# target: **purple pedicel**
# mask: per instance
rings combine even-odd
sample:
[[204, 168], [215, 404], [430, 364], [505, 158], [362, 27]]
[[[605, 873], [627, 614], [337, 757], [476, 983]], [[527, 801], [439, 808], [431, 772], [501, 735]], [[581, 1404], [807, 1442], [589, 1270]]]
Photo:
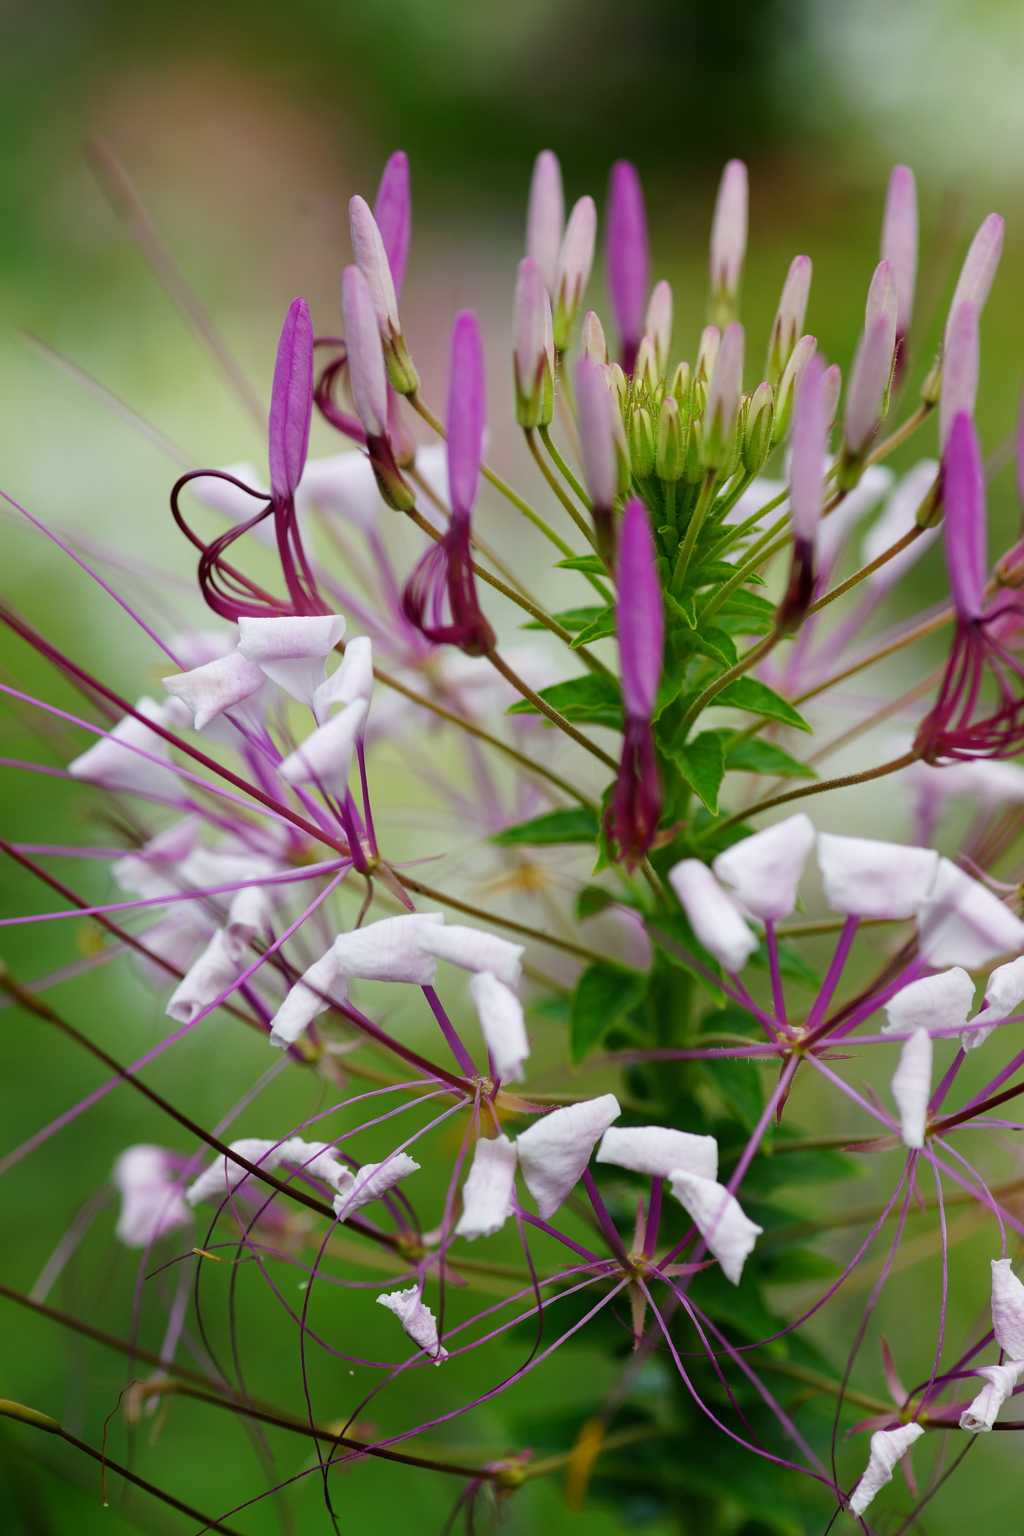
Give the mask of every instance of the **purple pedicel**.
[[646, 219], [642, 189], [636, 167], [630, 161], [620, 160], [613, 165], [610, 175], [605, 256], [608, 296], [620, 337], [622, 366], [627, 375], [632, 373], [643, 327], [650, 282], [650, 260]]
[[400, 300], [411, 235], [411, 201], [408, 157], [404, 151], [397, 150], [389, 157], [382, 174], [373, 210], [375, 220], [381, 235], [397, 296]]

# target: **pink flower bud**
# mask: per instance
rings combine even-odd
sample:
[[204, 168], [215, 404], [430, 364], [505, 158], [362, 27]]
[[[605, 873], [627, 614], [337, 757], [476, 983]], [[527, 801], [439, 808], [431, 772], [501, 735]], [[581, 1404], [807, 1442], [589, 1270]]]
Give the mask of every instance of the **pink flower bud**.
[[658, 376], [663, 377], [667, 372], [672, 340], [673, 310], [673, 298], [670, 284], [665, 280], [661, 280], [653, 288], [648, 305], [644, 325], [644, 335], [650, 338], [654, 351]]
[[548, 424], [553, 416], [554, 351], [550, 303], [539, 266], [528, 256], [519, 263], [515, 297], [516, 314], [514, 360], [516, 391], [516, 419], [525, 429]]
[[391, 155], [385, 166], [378, 189], [373, 215], [385, 250], [397, 299], [401, 294], [411, 234], [411, 206], [408, 157], [405, 152], [398, 150]]
[[555, 348], [564, 352], [570, 345], [573, 325], [589, 279], [593, 262], [597, 223], [596, 207], [591, 197], [585, 196], [577, 201], [571, 212], [561, 244], [556, 271], [553, 325]]
[[825, 403], [825, 411], [828, 435], [830, 435], [836, 419], [842, 386], [842, 373], [838, 364], [834, 364], [825, 369], [822, 386]]
[[578, 363], [576, 373], [577, 404], [579, 416], [580, 444], [586, 482], [595, 508], [610, 511], [618, 493], [618, 471], [612, 422], [613, 403], [599, 366], [584, 352]]
[[895, 340], [895, 310], [879, 313], [869, 322], [861, 339], [851, 372], [844, 417], [844, 442], [851, 456], [859, 457], [864, 454], [880, 422], [891, 377]]
[[745, 341], [744, 328], [737, 322], [732, 322], [726, 327], [710, 379], [704, 416], [704, 434], [702, 446], [702, 461], [710, 467], [722, 467], [730, 458], [734, 443], [741, 396]]
[[399, 335], [401, 328], [394, 282], [381, 233], [366, 201], [358, 195], [350, 199], [350, 235], [356, 262], [367, 283], [381, 334]]
[[642, 189], [636, 168], [630, 161], [620, 160], [613, 165], [610, 177], [605, 257], [607, 288], [622, 347], [622, 365], [627, 373], [631, 373], [642, 330], [650, 282], [650, 261], [646, 218]]
[[807, 363], [796, 397], [793, 421], [793, 446], [790, 470], [790, 492], [794, 538], [809, 545], [813, 542], [822, 511], [824, 492], [824, 462], [827, 446], [826, 405], [824, 395], [824, 361], [817, 352]]
[[387, 381], [381, 338], [372, 296], [364, 275], [356, 265], [344, 268], [342, 279], [342, 312], [348, 359], [349, 377], [353, 396], [361, 423], [368, 437], [386, 438], [388, 427]]
[[582, 355], [587, 356], [595, 365], [606, 365], [608, 361], [608, 349], [602, 325], [595, 311], [588, 311], [584, 318], [581, 336], [581, 345]]
[[1000, 215], [990, 214], [983, 222], [976, 234], [963, 264], [953, 296], [947, 321], [944, 345], [948, 345], [950, 326], [959, 307], [964, 302], [973, 303], [980, 317], [992, 285], [1001, 255], [1004, 235], [1004, 222]]
[[728, 162], [724, 168], [717, 195], [710, 240], [710, 271], [713, 298], [726, 301], [729, 319], [734, 311], [746, 250], [748, 218], [748, 178], [745, 163], [735, 159]]
[[469, 518], [475, 501], [479, 483], [485, 425], [485, 387], [482, 345], [476, 314], [467, 310], [457, 315], [452, 335], [446, 419], [449, 487], [453, 516]]
[[536, 263], [549, 295], [554, 296], [564, 221], [564, 199], [560, 166], [556, 155], [551, 150], [543, 150], [535, 161], [530, 190], [527, 217], [527, 255]]
[[296, 298], [291, 304], [280, 338], [274, 375], [269, 422], [269, 456], [271, 489], [275, 498], [286, 500], [292, 496], [301, 478], [307, 452], [313, 400], [313, 332], [308, 307], [304, 299]]
[[664, 640], [663, 604], [654, 544], [647, 509], [639, 499], [633, 498], [626, 504], [620, 533], [617, 578], [618, 593], [616, 611], [623, 698], [626, 714], [649, 721], [653, 710], [662, 668]]
[[771, 335], [766, 370], [768, 382], [774, 387], [781, 376], [803, 331], [812, 273], [811, 258], [799, 254], [791, 263], [783, 288]]
[[960, 619], [969, 621], [980, 618], [983, 609], [987, 567], [987, 520], [984, 472], [977, 432], [970, 417], [962, 411], [951, 420], [943, 460], [943, 496], [946, 510], [944, 536], [951, 591]]
[[945, 450], [954, 418], [962, 412], [973, 419], [976, 401], [980, 366], [978, 311], [974, 304], [966, 301], [960, 305], [951, 319], [947, 333], [939, 406], [939, 439], [941, 448]]
[[890, 175], [881, 238], [881, 256], [892, 268], [895, 280], [897, 299], [896, 338], [902, 341], [909, 329], [913, 310], [918, 254], [918, 219], [916, 185], [913, 173], [907, 166], [897, 165]]

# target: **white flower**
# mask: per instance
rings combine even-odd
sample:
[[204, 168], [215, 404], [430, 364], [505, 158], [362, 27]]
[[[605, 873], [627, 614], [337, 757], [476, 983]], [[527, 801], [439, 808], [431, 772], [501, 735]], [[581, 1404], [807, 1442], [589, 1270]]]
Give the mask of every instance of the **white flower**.
[[481, 1138], [477, 1141], [472, 1165], [463, 1187], [463, 1210], [454, 1234], [472, 1240], [479, 1236], [488, 1236], [497, 1232], [513, 1212], [513, 1193], [517, 1162], [516, 1146], [507, 1136], [501, 1135], [491, 1139]]
[[688, 1212], [727, 1278], [735, 1285], [739, 1284], [746, 1259], [753, 1250], [757, 1238], [763, 1230], [746, 1216], [738, 1202], [726, 1187], [712, 1179], [677, 1168], [670, 1175], [672, 1192]]
[[[268, 677], [259, 666], [249, 660], [237, 649], [224, 656], [188, 671], [161, 679], [166, 691], [183, 702], [193, 715], [194, 729], [201, 730], [225, 711], [234, 709], [261, 694]], [[245, 721], [258, 725], [262, 719], [262, 700], [258, 700], [258, 711], [254, 713], [252, 703], [240, 712]]]
[[356, 1173], [344, 1169], [338, 1184], [338, 1192], [334, 1200], [334, 1209], [339, 1219], [346, 1219], [365, 1206], [380, 1198], [403, 1179], [419, 1169], [420, 1165], [404, 1152], [396, 1152], [380, 1163], [363, 1165]]
[[490, 971], [482, 971], [471, 977], [470, 988], [478, 1013], [485, 1043], [492, 1060], [497, 1078], [502, 1081], [523, 1081], [523, 1063], [530, 1053], [522, 1006], [516, 994]]
[[217, 929], [203, 953], [193, 964], [170, 998], [165, 1010], [166, 1014], [179, 1024], [191, 1024], [200, 1013], [222, 995], [232, 989], [239, 973], [237, 947], [229, 941], [224, 930]]
[[299, 1137], [292, 1137], [283, 1143], [279, 1150], [280, 1161], [314, 1177], [320, 1178], [336, 1189], [341, 1189], [352, 1177], [351, 1172], [340, 1162], [336, 1148], [331, 1143], [307, 1142]]
[[329, 1008], [331, 1001], [342, 1004], [347, 1000], [347, 987], [340, 975], [338, 958], [333, 947], [305, 971], [299, 981], [290, 989], [272, 1021], [270, 1043], [282, 1049], [294, 1044], [318, 1015]]
[[313, 783], [339, 799], [346, 795], [353, 748], [362, 731], [367, 709], [366, 700], [356, 699], [345, 707], [339, 714], [323, 723], [281, 763], [278, 771], [286, 782], [293, 785]]
[[736, 904], [721, 887], [710, 870], [697, 859], [687, 859], [674, 866], [668, 876], [698, 940], [727, 971], [738, 972], [758, 946], [758, 939], [744, 920]]
[[596, 1161], [611, 1164], [654, 1177], [672, 1177], [674, 1170], [683, 1170], [713, 1181], [718, 1177], [718, 1146], [714, 1137], [689, 1133], [663, 1126], [613, 1127], [606, 1130], [596, 1155]]
[[941, 858], [932, 892], [919, 914], [921, 956], [933, 965], [952, 964], [976, 969], [1000, 954], [1024, 950], [1024, 924], [987, 888], [966, 874], [948, 859]]
[[754, 916], [764, 920], [779, 920], [791, 914], [796, 904], [796, 891], [808, 853], [814, 845], [817, 831], [805, 813], [799, 813], [737, 843], [717, 856], [712, 865], [714, 873], [731, 891], [736, 900]]
[[911, 1423], [892, 1430], [875, 1432], [871, 1437], [869, 1462], [852, 1495], [849, 1506], [851, 1514], [861, 1517], [879, 1490], [891, 1481], [896, 1466], [902, 1457], [925, 1431], [919, 1424]]
[[827, 903], [833, 911], [862, 917], [904, 919], [916, 916], [929, 894], [935, 880], [939, 857], [934, 850], [880, 841], [821, 833], [818, 840], [818, 857]]
[[986, 1379], [986, 1384], [962, 1414], [959, 1423], [961, 1429], [974, 1433], [990, 1431], [1003, 1404], [1011, 1395], [1024, 1369], [1024, 1359], [1005, 1364], [979, 1368], [974, 1373]]
[[960, 1037], [964, 1051], [968, 1051], [981, 1045], [991, 1034], [996, 1023], [1012, 1014], [1024, 1000], [1024, 956], [998, 967], [991, 973], [986, 988], [984, 1000], [986, 1007], [971, 1021], [974, 1025], [983, 1017], [986, 1025], [967, 1029]]
[[448, 1353], [439, 1343], [436, 1325], [431, 1309], [422, 1302], [419, 1288], [414, 1286], [409, 1289], [382, 1295], [377, 1298], [378, 1304], [384, 1305], [397, 1316], [408, 1336], [438, 1365], [447, 1357]]
[[258, 665], [265, 674], [300, 702], [313, 707], [315, 692], [326, 678], [326, 660], [345, 631], [345, 619], [337, 614], [305, 617], [284, 616], [279, 618], [240, 617], [239, 622], [239, 650], [245, 658]]
[[409, 913], [379, 921], [339, 935], [334, 944], [334, 951], [339, 963], [339, 974], [350, 979], [397, 981], [423, 986], [433, 984], [436, 966], [434, 958], [421, 947], [419, 940], [424, 930], [443, 923], [443, 915], [436, 913]]
[[[218, 1154], [214, 1161], [186, 1191], [186, 1202], [193, 1207], [201, 1201], [221, 1197], [233, 1191], [248, 1179], [250, 1192], [256, 1182], [248, 1171], [223, 1154]], [[251, 1163], [268, 1172], [274, 1172], [282, 1159], [282, 1149], [276, 1141], [253, 1138], [244, 1138], [230, 1143], [230, 1150], [237, 1153]]]
[[1024, 1286], [1013, 1273], [1010, 1260], [1006, 1258], [991, 1262], [992, 1279], [991, 1310], [993, 1328], [996, 1342], [1011, 1361], [1024, 1360]]
[[899, 1063], [891, 1083], [893, 1097], [900, 1112], [902, 1140], [908, 1148], [920, 1149], [924, 1146], [927, 1110], [931, 1092], [933, 1049], [931, 1037], [926, 1029], [919, 1028], [904, 1042]]
[[241, 962], [255, 937], [268, 931], [270, 923], [270, 904], [266, 891], [258, 886], [247, 886], [233, 893], [224, 932], [224, 942], [230, 956], [237, 962]]
[[597, 1098], [557, 1109], [534, 1123], [517, 1138], [516, 1147], [525, 1182], [538, 1207], [541, 1218], [547, 1221], [565, 1200], [584, 1172], [595, 1144], [621, 1112], [617, 1099], [611, 1093]]
[[369, 708], [374, 685], [372, 643], [367, 636], [355, 636], [347, 642], [341, 663], [334, 673], [318, 687], [314, 696], [313, 706], [316, 719], [322, 722], [327, 719], [331, 706], [338, 704], [346, 706], [360, 700]]
[[895, 995], [885, 1006], [887, 1022], [882, 1029], [883, 1033], [906, 1033], [919, 1028], [934, 1030], [960, 1027], [965, 1022], [973, 1000], [975, 985], [966, 971], [957, 966], [945, 972], [910, 983]]
[[[170, 765], [170, 746], [167, 740], [134, 716], [124, 716], [110, 732], [68, 765], [68, 772], [74, 777], [99, 783], [109, 790], [173, 800], [179, 793], [179, 782]], [[143, 717], [169, 729], [174, 728], [167, 707], [144, 695], [134, 706]]]
[[129, 1248], [146, 1248], [168, 1232], [189, 1223], [190, 1215], [181, 1190], [177, 1188], [173, 1160], [163, 1147], [141, 1144], [127, 1148], [117, 1159], [110, 1180], [121, 1195], [121, 1207], [116, 1229], [118, 1239]]
[[419, 935], [418, 941], [424, 952], [468, 970], [490, 972], [507, 987], [517, 987], [521, 976], [521, 958], [525, 947], [485, 931], [458, 925], [425, 928]]

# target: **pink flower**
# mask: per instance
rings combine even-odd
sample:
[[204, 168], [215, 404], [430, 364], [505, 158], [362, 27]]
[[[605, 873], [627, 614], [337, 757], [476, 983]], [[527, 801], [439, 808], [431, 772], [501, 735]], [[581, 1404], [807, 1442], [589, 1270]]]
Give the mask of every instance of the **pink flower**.
[[117, 1158], [110, 1180], [121, 1195], [121, 1207], [116, 1228], [116, 1237], [129, 1248], [147, 1248], [169, 1232], [188, 1224], [191, 1215], [177, 1183], [178, 1158], [160, 1146], [140, 1144], [128, 1148]]

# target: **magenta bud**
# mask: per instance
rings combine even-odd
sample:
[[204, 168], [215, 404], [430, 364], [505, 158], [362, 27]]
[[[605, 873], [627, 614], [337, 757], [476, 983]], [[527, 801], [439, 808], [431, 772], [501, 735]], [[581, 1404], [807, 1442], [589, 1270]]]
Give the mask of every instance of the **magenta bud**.
[[514, 359], [517, 422], [526, 429], [549, 424], [553, 415], [554, 353], [550, 303], [539, 266], [532, 258], [526, 257], [519, 263], [515, 300], [516, 317]]
[[967, 302], [974, 304], [980, 316], [992, 286], [1002, 251], [1004, 232], [1004, 222], [1000, 215], [991, 214], [983, 222], [976, 234], [964, 261], [950, 307], [944, 342], [948, 344], [949, 330], [957, 310], [962, 303]]
[[589, 279], [593, 261], [597, 223], [596, 208], [592, 198], [585, 196], [574, 205], [560, 247], [556, 273], [553, 324], [555, 348], [564, 352], [570, 345], [573, 325]]
[[577, 363], [576, 376], [577, 401], [581, 453], [586, 481], [595, 510], [611, 511], [618, 493], [618, 470], [612, 416], [615, 406], [600, 370], [601, 365], [595, 364], [585, 352]]
[[809, 295], [812, 272], [811, 258], [799, 254], [791, 263], [783, 288], [771, 335], [766, 368], [767, 380], [774, 388], [785, 369], [803, 329]]
[[918, 256], [918, 217], [916, 183], [913, 172], [907, 166], [897, 165], [890, 175], [881, 238], [881, 258], [890, 264], [894, 275], [897, 299], [896, 338], [902, 341], [909, 329], [913, 310]]
[[537, 265], [549, 295], [554, 298], [559, 256], [564, 224], [564, 200], [561, 171], [557, 157], [551, 150], [544, 150], [537, 156], [532, 177], [528, 204], [526, 249], [528, 255]]
[[313, 399], [313, 330], [306, 301], [299, 296], [290, 306], [280, 337], [274, 374], [269, 419], [269, 462], [271, 489], [275, 499], [286, 500], [292, 497], [301, 477], [307, 454]]
[[626, 502], [619, 537], [616, 616], [624, 707], [627, 715], [649, 721], [653, 712], [663, 662], [664, 630], [663, 602], [648, 511], [643, 503], [635, 497]]
[[651, 339], [659, 378], [666, 376], [671, 349], [673, 320], [673, 298], [670, 284], [665, 280], [661, 280], [653, 288], [647, 308], [644, 325], [644, 334]]
[[637, 347], [641, 338], [650, 282], [650, 259], [644, 199], [638, 174], [632, 162], [620, 160], [613, 165], [610, 176], [605, 255], [607, 288], [622, 347], [622, 365], [627, 373], [631, 373]]
[[361, 423], [368, 436], [381, 437], [387, 434], [387, 384], [381, 338], [373, 298], [368, 284], [360, 268], [350, 265], [344, 269], [342, 280], [342, 316], [348, 355], [349, 377], [353, 396]]
[[973, 419], [977, 394], [980, 364], [979, 341], [979, 316], [977, 307], [973, 303], [963, 302], [952, 316], [947, 332], [939, 406], [939, 433], [940, 449], [945, 448], [953, 421], [962, 411]]
[[452, 336], [446, 421], [449, 488], [453, 517], [469, 517], [476, 499], [479, 482], [485, 424], [485, 389], [483, 352], [477, 316], [471, 311], [462, 311], [456, 318]]
[[944, 538], [951, 591], [960, 620], [967, 622], [978, 619], [983, 612], [987, 561], [987, 521], [984, 472], [979, 440], [973, 421], [966, 412], [959, 412], [952, 421], [943, 458], [943, 494], [945, 506]]
[[411, 201], [408, 157], [404, 151], [398, 150], [391, 155], [385, 166], [378, 189], [373, 215], [380, 234], [392, 277], [396, 298], [401, 295], [409, 247], [411, 230]]
[[734, 159], [725, 166], [717, 194], [710, 241], [710, 268], [713, 317], [721, 328], [735, 318], [740, 281], [746, 250], [748, 218], [748, 178], [745, 163]]
[[792, 453], [790, 468], [790, 498], [794, 539], [813, 543], [821, 515], [824, 496], [824, 462], [827, 446], [828, 423], [824, 381], [825, 363], [817, 352], [808, 362], [797, 390], [793, 414]]

